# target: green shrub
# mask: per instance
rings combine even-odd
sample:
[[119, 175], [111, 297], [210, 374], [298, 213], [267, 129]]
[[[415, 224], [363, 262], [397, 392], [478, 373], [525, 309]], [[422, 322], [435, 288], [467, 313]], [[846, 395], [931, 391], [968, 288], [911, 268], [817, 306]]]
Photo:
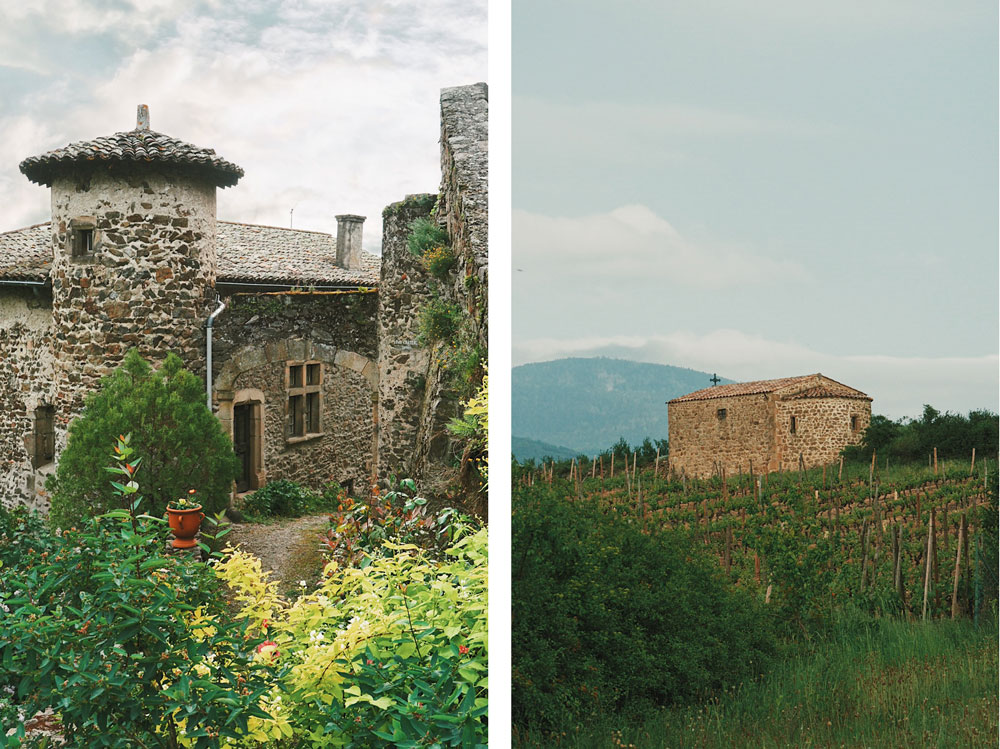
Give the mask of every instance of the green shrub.
[[429, 250], [436, 247], [447, 246], [449, 241], [447, 231], [430, 218], [423, 217], [414, 220], [410, 225], [410, 233], [407, 239], [409, 251], [417, 257], [421, 257]]
[[691, 700], [703, 693], [759, 675], [772, 654], [772, 625], [764, 607], [747, 594], [722, 582], [716, 562], [679, 534], [644, 530], [584, 503], [571, 503], [557, 495], [558, 487], [538, 486], [514, 492], [512, 527], [512, 707], [514, 722], [521, 726], [549, 727], [601, 713], [631, 712]]
[[451, 248], [445, 244], [440, 246], [432, 247], [423, 254], [422, 261], [425, 267], [431, 275], [440, 280], [446, 280], [448, 275], [456, 264], [457, 260]]
[[244, 499], [243, 507], [246, 512], [254, 516], [261, 517], [281, 516], [286, 517], [299, 517], [305, 514], [318, 504], [319, 498], [308, 489], [300, 486], [294, 482], [282, 479], [269, 482], [266, 486], [254, 492]]
[[454, 339], [460, 328], [464, 317], [462, 310], [457, 304], [439, 299], [432, 299], [421, 308], [418, 321], [418, 342], [422, 347], [439, 342], [450, 342]]
[[401, 544], [415, 544], [433, 556], [438, 555], [473, 524], [469, 517], [448, 506], [436, 512], [429, 511], [427, 498], [419, 496], [415, 482], [411, 479], [403, 479], [391, 490], [383, 493], [376, 487], [369, 499], [355, 499], [340, 493], [335, 511], [331, 513], [329, 529], [323, 545], [323, 552], [331, 559], [341, 564], [356, 565], [391, 551], [386, 541]]
[[[258, 660], [246, 622], [231, 620], [221, 585], [212, 567], [184, 554], [164, 555], [167, 531], [165, 520], [137, 514], [144, 506], [135, 477], [137, 462], [127, 463], [129, 450], [114, 471], [130, 478], [118, 488], [117, 498], [128, 508], [81, 520], [78, 528], [64, 530], [40, 552], [29, 535], [20, 539], [21, 558], [0, 574], [0, 680], [14, 685], [26, 717], [48, 706], [59, 712], [64, 732], [70, 746], [104, 747], [185, 745], [201, 749], [219, 746], [219, 738], [245, 736], [250, 719], [268, 716], [258, 707], [273, 677], [268, 665]], [[24, 722], [18, 722], [16, 734], [24, 736]], [[32, 531], [22, 523], [17, 530]]]
[[224, 433], [217, 418], [206, 408], [203, 382], [185, 369], [177, 356], [170, 353], [156, 372], [132, 349], [116, 372], [102, 380], [100, 390], [88, 396], [82, 413], [69, 427], [68, 445], [59, 458], [56, 475], [45, 486], [52, 495], [51, 523], [66, 528], [117, 506], [105, 470], [108, 448], [119, 435], [132, 433], [132, 446], [143, 459], [144, 493], [148, 501], [146, 512], [157, 517], [164, 513], [168, 500], [185, 495], [190, 488], [197, 487], [206, 514], [215, 514], [226, 507], [239, 466], [229, 437]]
[[323, 582], [288, 605], [264, 579], [258, 563], [239, 551], [219, 567], [219, 574], [229, 583], [241, 608], [238, 616], [254, 624], [264, 622], [281, 666], [281, 699], [272, 701], [272, 722], [260, 726], [260, 737], [275, 736], [273, 728], [287, 725], [288, 746], [335, 747], [486, 746], [488, 574], [486, 529], [482, 529], [449, 547], [441, 560], [431, 559], [415, 546], [395, 544], [362, 567], [329, 565]]

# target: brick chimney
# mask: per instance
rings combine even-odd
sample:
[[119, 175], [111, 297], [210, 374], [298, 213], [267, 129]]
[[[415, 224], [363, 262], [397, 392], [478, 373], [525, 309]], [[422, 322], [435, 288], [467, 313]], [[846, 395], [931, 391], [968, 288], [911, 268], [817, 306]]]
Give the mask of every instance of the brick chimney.
[[336, 260], [337, 265], [343, 268], [351, 270], [359, 270], [362, 266], [362, 227], [365, 217], [356, 215], [337, 215]]

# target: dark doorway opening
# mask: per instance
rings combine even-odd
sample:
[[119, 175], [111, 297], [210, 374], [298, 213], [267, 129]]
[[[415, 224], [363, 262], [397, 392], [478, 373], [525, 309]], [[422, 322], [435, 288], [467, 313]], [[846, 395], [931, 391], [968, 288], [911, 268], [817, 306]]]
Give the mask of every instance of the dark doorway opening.
[[237, 478], [237, 492], [245, 492], [251, 488], [251, 478], [253, 471], [253, 457], [252, 453], [253, 437], [253, 404], [247, 403], [234, 406], [233, 433], [234, 450], [240, 462], [240, 472]]

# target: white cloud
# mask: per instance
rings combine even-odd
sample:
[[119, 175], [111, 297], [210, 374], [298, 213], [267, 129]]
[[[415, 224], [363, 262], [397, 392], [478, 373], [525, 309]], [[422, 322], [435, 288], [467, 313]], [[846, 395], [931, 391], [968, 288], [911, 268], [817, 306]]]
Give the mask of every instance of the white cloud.
[[551, 217], [520, 210], [513, 211], [513, 263], [527, 275], [517, 278], [518, 294], [530, 296], [534, 292], [532, 278], [544, 287], [549, 283], [544, 279], [561, 278], [566, 288], [571, 290], [584, 283], [596, 287], [612, 284], [659, 283], [669, 286], [718, 289], [755, 283], [776, 284], [791, 280], [801, 281], [809, 278], [804, 268], [796, 262], [769, 258], [749, 249], [691, 240], [681, 235], [672, 225], [643, 205], [627, 205], [605, 213], [573, 218]]
[[[64, 69], [48, 71], [37, 93], [20, 101], [24, 119], [52, 123], [27, 141], [23, 136], [0, 152], [0, 202], [15, 206], [19, 192], [35, 190], [15, 170], [20, 159], [75, 141], [133, 128], [136, 103], [149, 104], [153, 129], [215, 151], [247, 172], [237, 186], [219, 192], [219, 215], [221, 219], [287, 226], [293, 208], [295, 227], [335, 232], [336, 213], [366, 214], [364, 246], [377, 252], [381, 239], [381, 209], [413, 192], [436, 192], [439, 182], [439, 89], [486, 79], [486, 3], [439, 0], [428, 2], [267, 2], [232, 4], [213, 2], [210, 14], [195, 15], [192, 2], [176, 5], [160, 0], [148, 15], [121, 9], [120, 37], [130, 42], [125, 56], [101, 67], [103, 76]], [[80, 0], [47, 0], [45, 7], [67, 13], [59, 28], [79, 35], [100, 30], [88, 26], [87, 13], [96, 5]], [[46, 219], [35, 203], [5, 212], [3, 230]], [[35, 33], [25, 10], [5, 32], [10, 35]], [[5, 121], [0, 121], [0, 144], [7, 141]]]
[[995, 354], [972, 357], [904, 357], [835, 355], [813, 350], [800, 344], [775, 341], [729, 329], [718, 330], [702, 335], [682, 331], [660, 336], [629, 336], [568, 339], [528, 339], [515, 342], [513, 349], [513, 365], [572, 356], [607, 356], [679, 366], [718, 374], [739, 382], [809, 374], [818, 372], [873, 396], [873, 411], [895, 418], [918, 416], [924, 403], [928, 403], [939, 409], [960, 413], [983, 408], [998, 411], [998, 378], [1000, 358]]

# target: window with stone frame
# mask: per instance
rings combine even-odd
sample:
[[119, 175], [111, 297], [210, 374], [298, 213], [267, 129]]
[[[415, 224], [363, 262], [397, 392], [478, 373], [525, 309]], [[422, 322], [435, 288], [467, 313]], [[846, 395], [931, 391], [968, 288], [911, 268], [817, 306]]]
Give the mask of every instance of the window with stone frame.
[[70, 255], [75, 258], [87, 256], [93, 253], [97, 244], [97, 237], [96, 220], [92, 217], [82, 216], [74, 218], [70, 222], [69, 242]]
[[34, 440], [32, 460], [32, 465], [35, 469], [53, 462], [55, 458], [55, 436], [54, 425], [55, 419], [54, 406], [44, 405], [35, 409], [34, 416], [34, 427], [33, 432]]
[[293, 441], [310, 438], [322, 434], [322, 363], [314, 361], [288, 361], [286, 365], [286, 386], [287, 396], [286, 419], [286, 440]]
[[795, 416], [791, 416], [790, 421], [790, 434], [796, 434], [797, 430], [797, 420]]
[[851, 431], [856, 433], [859, 429], [859, 419], [857, 415], [852, 415], [850, 418]]

